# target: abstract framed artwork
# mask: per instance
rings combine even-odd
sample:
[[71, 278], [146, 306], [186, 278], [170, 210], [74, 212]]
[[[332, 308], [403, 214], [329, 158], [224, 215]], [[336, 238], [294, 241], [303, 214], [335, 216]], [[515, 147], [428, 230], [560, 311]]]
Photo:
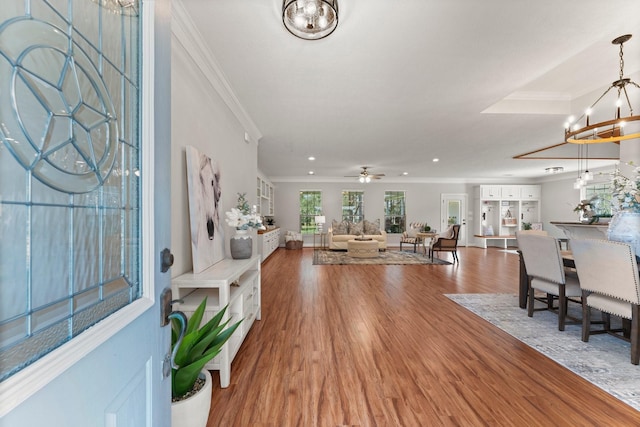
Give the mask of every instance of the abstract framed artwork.
[[192, 146], [186, 146], [187, 177], [189, 204], [190, 225], [192, 249], [193, 271], [196, 275], [224, 258], [224, 233], [220, 223], [219, 202], [221, 196], [220, 171], [216, 162]]

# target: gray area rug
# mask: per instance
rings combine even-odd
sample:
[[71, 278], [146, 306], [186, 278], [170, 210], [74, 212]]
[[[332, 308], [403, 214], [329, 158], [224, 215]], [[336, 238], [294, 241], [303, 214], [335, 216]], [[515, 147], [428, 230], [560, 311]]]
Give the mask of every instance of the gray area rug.
[[[516, 295], [506, 294], [448, 294], [447, 297], [472, 312], [602, 389], [635, 409], [640, 410], [640, 366], [630, 364], [630, 343], [607, 334], [592, 335], [587, 343], [581, 341], [581, 325], [566, 325], [565, 332], [557, 331], [557, 314], [547, 311], [536, 311], [532, 318], [528, 317], [526, 311], [518, 307], [518, 299]], [[581, 318], [580, 305], [569, 303], [569, 314], [577, 318]], [[600, 315], [594, 312], [591, 319], [600, 320]]]
[[355, 258], [348, 255], [346, 251], [320, 250], [314, 250], [313, 265], [356, 265], [360, 264], [369, 265], [385, 265], [398, 264], [396, 265], [425, 264], [450, 265], [450, 262], [436, 258], [435, 257], [432, 263], [430, 258], [420, 253], [393, 251], [388, 250], [379, 252], [379, 256], [375, 258]]

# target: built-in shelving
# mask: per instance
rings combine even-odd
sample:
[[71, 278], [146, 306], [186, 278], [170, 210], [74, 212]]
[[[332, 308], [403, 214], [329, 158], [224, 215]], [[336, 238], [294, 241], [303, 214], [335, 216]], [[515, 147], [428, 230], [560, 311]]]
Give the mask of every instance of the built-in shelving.
[[516, 245], [515, 233], [522, 228], [523, 223], [540, 223], [540, 209], [541, 187], [537, 185], [479, 185], [475, 191], [474, 208], [475, 212], [474, 233], [475, 245], [484, 248], [488, 246], [499, 246], [504, 248]]
[[264, 216], [274, 216], [274, 187], [269, 181], [259, 176], [257, 178], [257, 207], [258, 213]]

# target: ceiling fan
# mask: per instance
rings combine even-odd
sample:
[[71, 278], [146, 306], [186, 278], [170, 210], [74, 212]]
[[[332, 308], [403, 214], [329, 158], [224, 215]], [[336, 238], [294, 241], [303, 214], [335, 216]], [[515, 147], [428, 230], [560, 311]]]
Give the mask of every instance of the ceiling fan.
[[369, 167], [367, 166], [362, 166], [361, 169], [362, 169], [359, 175], [355, 176], [344, 176], [347, 177], [354, 177], [358, 178], [361, 183], [367, 183], [371, 181], [371, 179], [379, 179], [384, 176], [386, 175], [384, 174], [373, 174], [368, 172]]

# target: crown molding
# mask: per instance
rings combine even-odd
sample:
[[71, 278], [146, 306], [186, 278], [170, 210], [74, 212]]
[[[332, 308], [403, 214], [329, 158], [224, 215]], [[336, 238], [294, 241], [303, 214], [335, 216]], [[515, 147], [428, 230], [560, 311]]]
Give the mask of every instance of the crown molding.
[[185, 8], [182, 0], [172, 0], [172, 20], [171, 27], [173, 39], [183, 47], [185, 51], [203, 74], [212, 87], [220, 96], [250, 136], [249, 140], [257, 142], [262, 138], [262, 134], [242, 105], [234, 92], [221, 67], [207, 46], [191, 17]]

